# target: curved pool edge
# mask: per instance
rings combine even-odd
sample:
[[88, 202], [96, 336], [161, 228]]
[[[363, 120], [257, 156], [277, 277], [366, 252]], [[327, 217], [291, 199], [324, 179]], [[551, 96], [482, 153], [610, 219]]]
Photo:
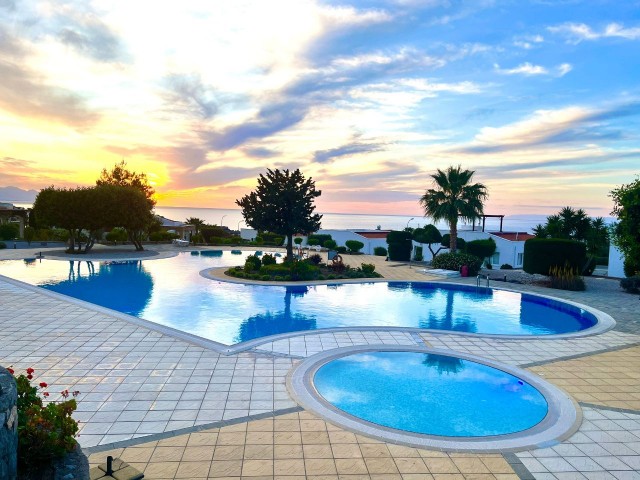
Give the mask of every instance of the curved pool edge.
[[[560, 388], [525, 370], [470, 354], [449, 350], [415, 346], [389, 345], [364, 345], [362, 346], [344, 347], [322, 352], [306, 358], [287, 375], [286, 384], [289, 393], [296, 403], [319, 417], [351, 432], [365, 435], [384, 442], [441, 451], [480, 453], [513, 452], [555, 446], [575, 434], [582, 422], [582, 410], [576, 401]], [[313, 384], [313, 377], [319, 368], [331, 361], [351, 354], [370, 352], [374, 351], [395, 351], [425, 353], [453, 356], [485, 365], [508, 373], [524, 380], [538, 390], [544, 397], [548, 405], [548, 412], [542, 421], [527, 430], [505, 435], [481, 437], [447, 437], [406, 432], [382, 426], [360, 419], [341, 410], [328, 402], [318, 393]]]
[[[481, 337], [512, 340], [543, 339], [553, 340], [592, 336], [604, 333], [614, 328], [617, 322], [608, 314], [588, 305], [554, 296], [512, 289], [489, 287], [492, 290], [511, 292], [567, 304], [590, 313], [596, 318], [596, 324], [583, 330], [559, 334], [529, 335], [516, 335], [452, 331], [411, 327], [395, 327], [410, 332], [424, 332], [432, 334], [450, 334], [475, 337]], [[199, 272], [200, 276], [209, 280], [250, 286], [277, 287], [355, 284], [377, 283], [400, 284], [426, 284], [444, 287], [453, 285], [462, 290], [486, 289], [487, 287], [476, 287], [464, 283], [450, 282], [403, 280], [391, 280], [383, 278], [358, 279], [321, 280], [310, 282], [268, 282], [248, 280], [225, 276], [215, 276], [210, 274], [211, 270], [222, 271], [230, 267], [206, 268]], [[253, 348], [258, 345], [296, 336], [322, 331], [328, 333], [333, 331], [366, 329], [373, 328], [379, 330], [394, 329], [394, 327], [383, 327], [353, 326], [349, 327], [340, 327], [284, 333], [243, 342], [243, 344], [251, 343]], [[262, 341], [268, 337], [269, 341]]]

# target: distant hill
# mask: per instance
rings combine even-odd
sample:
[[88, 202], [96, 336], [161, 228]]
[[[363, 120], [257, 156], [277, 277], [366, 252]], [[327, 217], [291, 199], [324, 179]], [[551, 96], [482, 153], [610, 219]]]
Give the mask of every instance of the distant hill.
[[17, 187], [9, 186], [7, 187], [0, 187], [0, 201], [6, 202], [27, 203], [33, 203], [39, 191], [31, 190], [24, 190]]

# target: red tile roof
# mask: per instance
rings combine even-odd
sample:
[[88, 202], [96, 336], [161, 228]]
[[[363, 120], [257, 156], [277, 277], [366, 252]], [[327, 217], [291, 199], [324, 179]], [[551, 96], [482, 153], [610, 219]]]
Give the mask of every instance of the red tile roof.
[[525, 232], [490, 232], [491, 234], [510, 241], [525, 241], [532, 238], [535, 238], [535, 236]]
[[353, 232], [355, 233], [369, 239], [380, 238], [386, 239], [387, 236], [389, 232], [385, 231], [377, 231], [375, 232]]

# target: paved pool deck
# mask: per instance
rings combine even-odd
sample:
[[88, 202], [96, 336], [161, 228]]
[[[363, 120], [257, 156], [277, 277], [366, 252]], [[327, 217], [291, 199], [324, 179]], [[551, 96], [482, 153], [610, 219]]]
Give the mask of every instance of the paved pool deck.
[[[616, 328], [599, 335], [558, 340], [532, 339], [507, 339], [446, 333], [389, 331], [385, 330], [320, 332], [275, 340], [235, 354], [226, 355], [165, 333], [132, 323], [116, 315], [0, 277], [0, 365], [13, 365], [19, 372], [33, 366], [38, 378], [54, 386], [51, 390], [81, 390], [75, 417], [81, 424], [79, 440], [92, 465], [104, 462], [107, 455], [118, 456], [145, 474], [145, 478], [308, 479], [562, 479], [640, 479], [640, 302], [637, 295], [623, 293], [616, 280], [589, 277], [587, 292], [568, 292], [494, 281], [493, 286], [563, 298], [598, 308], [616, 319]], [[305, 357], [339, 347], [370, 344], [428, 346], [458, 351], [525, 368], [568, 392], [582, 409], [583, 419], [578, 431], [565, 441], [549, 447], [510, 453], [487, 454], [444, 452], [396, 445], [342, 429], [297, 406], [286, 389], [286, 376]], [[420, 266], [385, 261], [382, 257], [346, 255], [344, 260], [350, 264], [373, 263], [386, 280], [435, 280], [475, 284], [476, 278], [445, 280], [424, 274]], [[135, 252], [122, 247], [99, 247], [89, 257], [95, 259], [137, 259]], [[33, 257], [41, 251], [49, 259], [60, 253], [36, 247], [31, 250], [1, 250], [0, 259]], [[175, 246], [149, 246], [146, 259], [161, 258], [183, 250]]]

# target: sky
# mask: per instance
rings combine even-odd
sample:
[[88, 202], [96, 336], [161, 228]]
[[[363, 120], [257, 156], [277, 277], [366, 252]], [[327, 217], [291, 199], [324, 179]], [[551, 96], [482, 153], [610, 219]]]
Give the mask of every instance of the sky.
[[93, 0], [0, 0], [0, 186], [36, 191], [47, 186], [70, 187], [93, 184], [100, 173], [124, 159], [131, 170], [145, 172], [156, 189], [158, 206], [230, 208], [255, 187], [257, 176], [268, 168], [299, 169], [323, 192], [316, 202], [320, 212], [398, 214], [420, 214], [419, 197], [433, 184], [430, 175], [453, 164], [475, 171], [473, 180], [485, 184], [489, 192], [485, 214], [552, 214], [567, 204], [596, 216], [608, 216], [613, 206], [607, 192], [634, 179], [640, 171], [640, 1], [508, 0], [379, 0], [357, 1], [276, 0], [184, 0], [180, 2]]

